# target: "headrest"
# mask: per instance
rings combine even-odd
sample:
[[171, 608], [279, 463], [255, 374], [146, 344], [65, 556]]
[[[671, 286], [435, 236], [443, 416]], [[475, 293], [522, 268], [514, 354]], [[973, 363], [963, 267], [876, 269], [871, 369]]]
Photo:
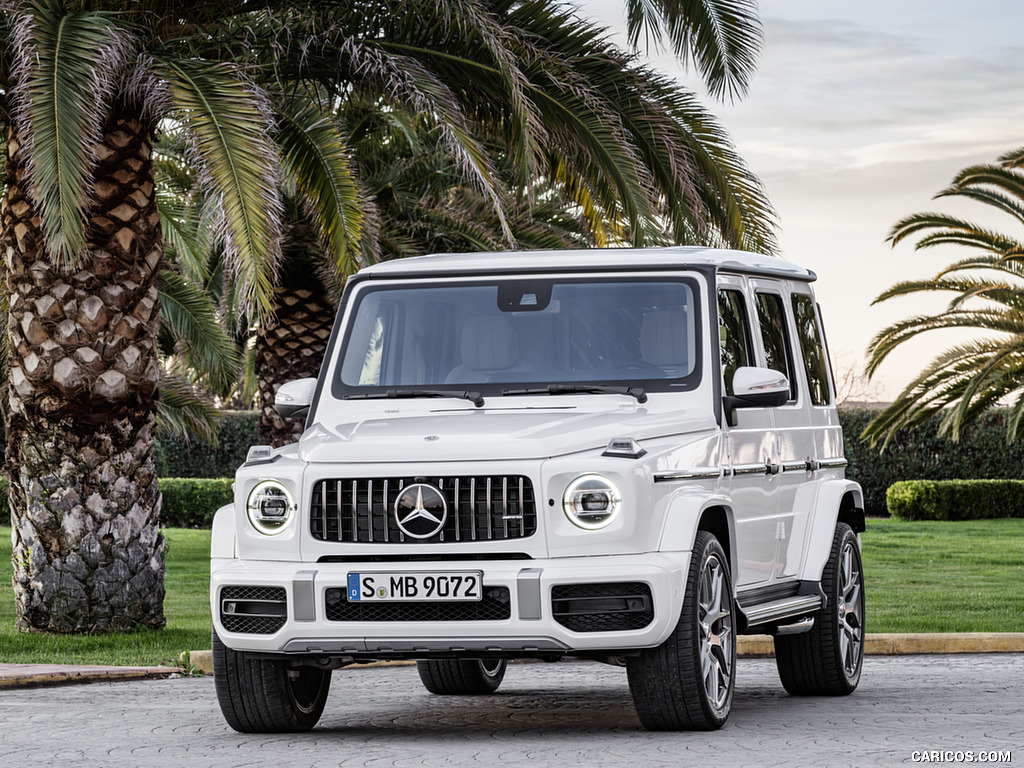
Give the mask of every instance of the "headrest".
[[488, 315], [469, 318], [463, 331], [461, 343], [462, 363], [464, 367], [476, 371], [505, 369], [513, 365], [518, 359], [518, 340], [508, 320], [502, 316]]
[[676, 310], [654, 310], [645, 316], [642, 324], [640, 340], [641, 348], [641, 356], [644, 361], [663, 367], [689, 366], [688, 346], [686, 336], [687, 328], [687, 318], [683, 312]]

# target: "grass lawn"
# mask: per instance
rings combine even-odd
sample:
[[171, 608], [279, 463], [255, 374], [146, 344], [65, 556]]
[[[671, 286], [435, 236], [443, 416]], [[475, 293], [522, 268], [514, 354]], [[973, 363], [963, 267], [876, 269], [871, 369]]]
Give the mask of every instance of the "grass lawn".
[[[1024, 519], [962, 522], [902, 522], [890, 520], [870, 520], [863, 538], [869, 632], [1024, 632]], [[168, 542], [165, 611], [167, 627], [160, 631], [141, 630], [125, 635], [85, 636], [56, 636], [20, 633], [16, 629], [12, 579], [10, 529], [0, 526], [0, 662], [153, 665], [175, 662], [182, 651], [209, 649], [210, 616], [208, 600], [210, 531], [173, 529], [164, 531]]]
[[1024, 519], [997, 519], [965, 522], [870, 520], [863, 538], [863, 554], [867, 596], [867, 632], [1024, 632]]
[[142, 629], [126, 634], [73, 636], [65, 635], [23, 634], [15, 628], [16, 611], [12, 583], [10, 527], [0, 527], [0, 663], [65, 663], [151, 666], [165, 664], [177, 665], [182, 651], [210, 649], [209, 570], [210, 530], [168, 529], [164, 531], [167, 542], [164, 614], [167, 620], [166, 628], [158, 631]]

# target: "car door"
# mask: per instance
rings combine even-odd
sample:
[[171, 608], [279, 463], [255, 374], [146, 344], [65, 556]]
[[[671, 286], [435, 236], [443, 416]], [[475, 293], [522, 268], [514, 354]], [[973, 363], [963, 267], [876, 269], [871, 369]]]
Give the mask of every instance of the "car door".
[[[775, 461], [776, 445], [771, 408], [747, 407], [735, 410], [735, 425], [723, 424], [723, 431], [726, 453], [726, 476], [732, 499], [736, 529], [738, 565], [735, 580], [736, 588], [742, 589], [767, 583], [773, 575], [777, 550], [775, 527], [778, 511], [778, 485], [776, 477], [767, 470]], [[738, 367], [758, 365], [751, 325], [750, 303], [744, 277], [721, 275], [719, 279], [718, 299], [720, 344], [724, 395], [733, 395], [732, 376]]]
[[809, 503], [801, 503], [800, 495], [814, 493], [812, 480], [814, 463], [817, 452], [814, 442], [815, 431], [810, 418], [812, 401], [821, 398], [820, 386], [811, 391], [805, 370], [803, 348], [796, 330], [793, 308], [793, 285], [781, 281], [759, 280], [754, 282], [755, 299], [768, 368], [784, 373], [790, 381], [791, 400], [773, 410], [774, 425], [779, 469], [778, 478], [779, 503], [774, 533], [777, 547], [774, 579], [783, 580], [793, 577], [799, 570], [807, 528]]
[[787, 308], [790, 314], [795, 345], [800, 392], [798, 408], [778, 409], [776, 416], [784, 469], [790, 464], [790, 470], [784, 472], [781, 512], [787, 535], [780, 543], [776, 572], [777, 578], [791, 578], [800, 572], [803, 561], [812, 504], [801, 499], [800, 494], [814, 494], [814, 480], [829, 467], [843, 461], [842, 431], [835, 406], [835, 386], [824, 342], [824, 334], [817, 306], [808, 285], [794, 285], [788, 297]]

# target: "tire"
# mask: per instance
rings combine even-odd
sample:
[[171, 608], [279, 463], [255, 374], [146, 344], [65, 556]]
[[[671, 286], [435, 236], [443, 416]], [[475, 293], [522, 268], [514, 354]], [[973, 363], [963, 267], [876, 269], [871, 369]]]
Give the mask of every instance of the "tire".
[[627, 660], [627, 673], [630, 690], [638, 717], [645, 728], [653, 731], [716, 730], [725, 723], [731, 708], [735, 683], [736, 647], [734, 601], [728, 559], [718, 540], [708, 532], [700, 531], [697, 535], [690, 564], [681, 614], [676, 628], [660, 646], [642, 651], [640, 655]]
[[417, 662], [417, 669], [423, 685], [429, 692], [439, 695], [485, 695], [493, 693], [498, 689], [505, 675], [507, 664], [506, 660], [489, 660], [472, 659], [468, 660], [426, 660]]
[[244, 733], [282, 733], [306, 731], [314, 727], [322, 715], [330, 687], [331, 672], [311, 666], [295, 666], [284, 660], [258, 658], [249, 653], [233, 650], [225, 646], [214, 631], [212, 638], [212, 649], [215, 688], [221, 710], [229, 725], [237, 731]]
[[828, 600], [827, 605], [816, 614], [814, 627], [808, 632], [796, 635], [776, 636], [774, 640], [777, 668], [784, 688], [792, 695], [838, 696], [851, 694], [859, 684], [863, 661], [865, 610], [863, 571], [858, 538], [849, 525], [840, 522], [836, 528], [829, 557], [822, 575], [821, 586]]

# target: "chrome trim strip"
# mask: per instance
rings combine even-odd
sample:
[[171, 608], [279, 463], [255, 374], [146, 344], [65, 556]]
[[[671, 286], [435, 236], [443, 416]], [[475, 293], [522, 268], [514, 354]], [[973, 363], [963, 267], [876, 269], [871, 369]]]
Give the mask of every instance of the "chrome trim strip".
[[761, 464], [756, 464], [740, 465], [732, 467], [732, 475], [738, 475], [763, 474], [769, 474], [769, 466], [766, 462]]
[[719, 479], [722, 475], [722, 470], [710, 467], [700, 467], [696, 468], [654, 473], [654, 483], [685, 480]]
[[799, 461], [786, 461], [782, 462], [782, 472], [809, 471], [809, 462], [805, 460], [801, 460]]
[[848, 467], [848, 459], [840, 457], [838, 458], [831, 458], [819, 460], [818, 464], [821, 469], [840, 469]]

